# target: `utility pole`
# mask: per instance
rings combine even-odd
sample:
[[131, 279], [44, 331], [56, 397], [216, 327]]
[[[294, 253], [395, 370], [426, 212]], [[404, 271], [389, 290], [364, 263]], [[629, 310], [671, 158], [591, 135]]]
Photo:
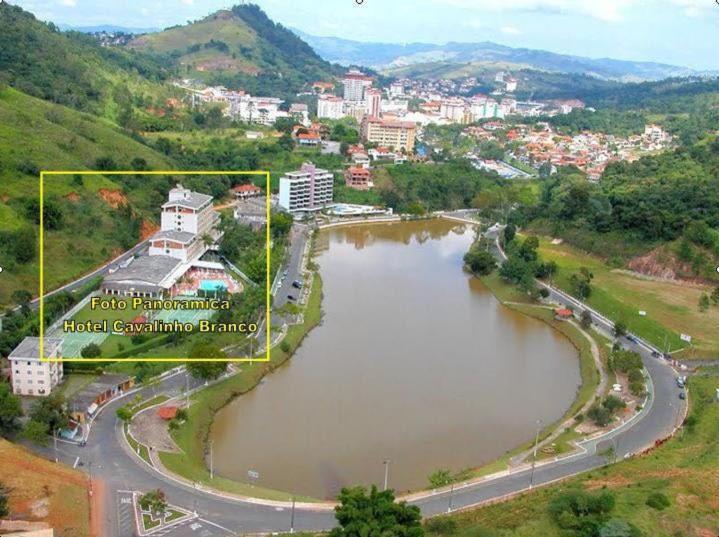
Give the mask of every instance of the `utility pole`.
[[290, 533], [294, 533], [295, 510], [295, 497], [292, 498], [291, 516]]
[[189, 405], [189, 373], [187, 369], [185, 371], [185, 381], [186, 379], [185, 388], [186, 402], [186, 406], [189, 410], [190, 403]]
[[383, 463], [385, 468], [384, 479], [384, 485], [383, 490], [387, 490], [388, 486], [388, 482], [389, 468], [390, 460], [384, 460]]
[[447, 513], [451, 513], [452, 509], [453, 494], [454, 488], [454, 483], [452, 483], [451, 486], [450, 491], [448, 504], [448, 508]]
[[214, 479], [213, 453], [213, 440], [209, 440], [209, 452], [210, 472], [210, 479]]
[[533, 489], [534, 476], [537, 454], [538, 440], [540, 429], [541, 424], [541, 420], [537, 420], [537, 427], [535, 437], [535, 441], [534, 445], [533, 454], [532, 464], [530, 478], [530, 489]]
[[57, 443], [57, 429], [53, 429], [54, 453], [55, 463], [58, 463]]

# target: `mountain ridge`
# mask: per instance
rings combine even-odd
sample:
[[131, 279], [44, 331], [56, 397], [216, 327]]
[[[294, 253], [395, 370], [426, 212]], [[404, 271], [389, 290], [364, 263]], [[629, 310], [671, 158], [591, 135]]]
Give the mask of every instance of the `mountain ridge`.
[[499, 62], [529, 66], [535, 69], [558, 72], [585, 74], [599, 78], [624, 82], [654, 80], [672, 77], [697, 75], [701, 73], [691, 68], [655, 62], [623, 60], [608, 58], [593, 58], [522, 47], [512, 47], [488, 41], [472, 42], [449, 42], [444, 44], [416, 43], [401, 44], [354, 41], [335, 37], [317, 36], [293, 29], [301, 38], [307, 42], [326, 60], [344, 65], [355, 64], [385, 70], [421, 63], [450, 63], [459, 65], [480, 62]]

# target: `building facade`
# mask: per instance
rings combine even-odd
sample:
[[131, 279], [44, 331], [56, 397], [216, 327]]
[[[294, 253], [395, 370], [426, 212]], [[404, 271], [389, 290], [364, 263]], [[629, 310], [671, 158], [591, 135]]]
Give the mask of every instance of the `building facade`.
[[280, 179], [279, 200], [280, 207], [292, 213], [298, 212], [317, 211], [332, 203], [333, 199], [333, 174], [327, 170], [316, 168], [313, 164], [305, 163], [299, 171], [289, 172]]
[[[43, 361], [39, 358], [40, 354], [40, 339], [35, 337], [26, 337], [10, 354], [8, 358], [11, 368], [11, 376], [13, 393], [20, 395], [44, 397], [50, 395], [51, 391], [63, 380], [63, 362]], [[43, 353], [46, 358], [55, 360], [62, 357], [62, 339], [54, 338], [44, 338], [43, 347]]]
[[341, 119], [344, 115], [344, 101], [342, 98], [331, 95], [320, 95], [318, 98], [318, 118], [335, 119]]
[[358, 70], [352, 69], [345, 76], [342, 81], [344, 88], [344, 100], [349, 101], [362, 102], [365, 97], [365, 90], [371, 87], [373, 83], [373, 79]]
[[367, 117], [363, 120], [361, 130], [363, 141], [377, 144], [383, 146], [389, 147], [397, 151], [403, 151], [410, 153], [414, 150], [416, 131], [416, 126], [413, 122], [392, 120], [385, 120], [373, 117]]
[[369, 190], [373, 185], [371, 178], [371, 171], [363, 167], [359, 167], [351, 166], [345, 172], [345, 178], [346, 186], [358, 190]]

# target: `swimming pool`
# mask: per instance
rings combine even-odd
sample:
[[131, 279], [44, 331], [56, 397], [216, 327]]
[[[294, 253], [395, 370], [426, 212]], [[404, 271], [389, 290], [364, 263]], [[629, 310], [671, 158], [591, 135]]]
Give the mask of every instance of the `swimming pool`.
[[206, 292], [223, 291], [227, 291], [227, 285], [224, 281], [220, 280], [202, 280], [200, 284], [199, 289]]

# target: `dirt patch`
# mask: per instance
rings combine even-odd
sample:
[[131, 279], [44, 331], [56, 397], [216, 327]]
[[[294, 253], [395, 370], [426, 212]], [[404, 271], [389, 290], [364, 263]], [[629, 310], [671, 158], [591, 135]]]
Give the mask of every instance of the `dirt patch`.
[[630, 260], [627, 266], [631, 270], [637, 273], [655, 278], [666, 280], [686, 280], [692, 282], [698, 281], [692, 269], [691, 264], [682, 262], [678, 259], [665, 247], [659, 247], [641, 256], [636, 257]]
[[146, 240], [154, 234], [160, 229], [158, 225], [146, 219], [145, 218], [142, 222], [140, 230], [140, 240]]
[[605, 487], [608, 488], [615, 488], [626, 487], [634, 484], [635, 481], [622, 475], [615, 475], [610, 478], [591, 480], [587, 482], [586, 489], [591, 491]]
[[128, 204], [128, 200], [124, 193], [119, 190], [99, 189], [98, 193], [103, 200], [111, 207], [115, 209]]
[[77, 202], [80, 200], [80, 196], [75, 192], [71, 192], [64, 196], [64, 198], [71, 202]]
[[89, 511], [87, 479], [82, 473], [35, 456], [21, 447], [0, 439], [0, 481], [10, 489], [9, 505], [11, 516], [16, 519], [44, 525], [54, 528], [57, 536], [86, 535], [88, 531]]
[[10, 197], [8, 195], [4, 194], [5, 195], [0, 195], [0, 202], [5, 203], [7, 203], [10, 199]]
[[145, 445], [160, 451], [172, 453], [180, 453], [181, 451], [169, 434], [168, 423], [158, 416], [157, 412], [160, 407], [148, 409], [137, 414], [130, 425], [129, 432], [137, 441]]

